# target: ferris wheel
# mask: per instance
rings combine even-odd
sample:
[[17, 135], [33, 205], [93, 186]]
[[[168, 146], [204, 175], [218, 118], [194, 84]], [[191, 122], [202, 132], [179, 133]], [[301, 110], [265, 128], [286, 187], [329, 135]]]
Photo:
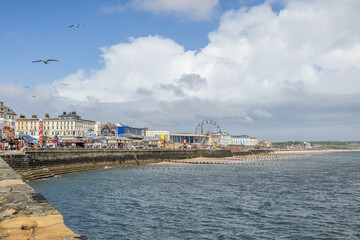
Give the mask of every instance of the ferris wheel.
[[219, 147], [220, 139], [222, 132], [219, 124], [212, 120], [203, 120], [196, 126], [195, 133], [197, 135], [205, 135], [200, 143], [199, 147], [201, 148], [204, 144], [206, 141], [210, 144], [215, 148]]

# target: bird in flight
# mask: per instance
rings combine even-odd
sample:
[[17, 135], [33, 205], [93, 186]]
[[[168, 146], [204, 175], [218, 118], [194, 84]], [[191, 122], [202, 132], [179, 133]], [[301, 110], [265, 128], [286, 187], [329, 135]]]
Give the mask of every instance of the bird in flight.
[[36, 96], [31, 96], [34, 98], [36, 98]]
[[46, 60], [40, 60], [32, 61], [32, 63], [43, 62], [44, 64], [48, 64], [49, 61], [57, 61], [59, 60], [52, 59], [48, 59]]
[[78, 28], [82, 26], [86, 26], [82, 24], [74, 24], [72, 25], [71, 25], [67, 28], [71, 28], [74, 27]]
[[66, 83], [61, 83], [65, 86], [70, 86], [70, 84]]
[[29, 88], [29, 86], [24, 86], [24, 88]]

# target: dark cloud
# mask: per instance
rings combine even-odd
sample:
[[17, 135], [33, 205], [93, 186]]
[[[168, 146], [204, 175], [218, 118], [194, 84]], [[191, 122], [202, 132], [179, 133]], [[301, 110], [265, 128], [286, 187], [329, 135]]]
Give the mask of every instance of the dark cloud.
[[185, 92], [182, 90], [180, 86], [173, 84], [162, 84], [159, 86], [161, 90], [165, 90], [166, 92], [170, 92], [174, 95], [173, 96], [182, 98], [183, 97], [187, 96]]
[[289, 81], [285, 81], [284, 83], [283, 92], [287, 95], [295, 96], [299, 96], [306, 95], [307, 94], [306, 89], [304, 82], [300, 81], [293, 82]]
[[158, 87], [162, 90], [164, 90], [173, 94], [173, 96], [180, 98], [184, 98], [188, 96], [187, 91], [197, 91], [207, 87], [207, 80], [204, 78], [197, 74], [192, 73], [190, 74], [183, 74], [179, 79], [175, 79], [173, 84], [162, 84]]
[[186, 89], [196, 90], [196, 91], [207, 87], [207, 81], [204, 77], [203, 79], [199, 74], [190, 73], [192, 74], [184, 74], [176, 81], [179, 85], [180, 86]]
[[136, 89], [136, 94], [144, 97], [152, 97], [154, 93], [151, 90], [140, 87]]

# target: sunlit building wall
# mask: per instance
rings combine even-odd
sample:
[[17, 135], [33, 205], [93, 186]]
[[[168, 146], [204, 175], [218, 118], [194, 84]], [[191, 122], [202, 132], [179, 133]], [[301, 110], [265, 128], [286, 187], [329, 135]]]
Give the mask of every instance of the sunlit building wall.
[[[69, 115], [65, 116], [61, 115], [57, 118], [50, 118], [47, 113], [43, 119], [43, 136], [52, 138], [56, 136], [61, 137], [84, 137], [88, 136], [90, 132], [95, 132], [96, 126], [96, 122], [94, 121], [82, 119], [74, 111], [72, 116]], [[22, 115], [16, 121], [15, 134], [18, 136], [25, 135], [29, 135], [36, 138], [39, 138], [40, 126], [40, 118], [37, 117], [37, 115], [34, 115], [30, 118], [26, 118]]]
[[15, 128], [16, 122], [15, 118], [17, 114], [10, 108], [5, 106], [4, 106], [2, 101], [0, 101], [0, 124], [4, 124], [7, 126], [9, 126]]
[[238, 136], [232, 136], [232, 145], [241, 146], [255, 146], [258, 144], [259, 140], [253, 137], [250, 137], [247, 135], [242, 135]]

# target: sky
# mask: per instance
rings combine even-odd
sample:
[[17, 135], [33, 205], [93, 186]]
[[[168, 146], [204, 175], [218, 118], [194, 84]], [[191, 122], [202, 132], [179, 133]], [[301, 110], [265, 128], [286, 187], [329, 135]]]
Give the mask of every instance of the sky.
[[[151, 130], [169, 130], [175, 132], [192, 133], [201, 120], [215, 120], [223, 131], [233, 135], [247, 134], [260, 140], [279, 141], [360, 140], [360, 1], [356, 0], [122, 0], [51, 0], [0, 0], [0, 100], [18, 114], [44, 116], [46, 112], [55, 118], [63, 112], [76, 111], [82, 118], [102, 122], [121, 123], [135, 127], [147, 127]], [[57, 59], [47, 64], [31, 61]], [[68, 28], [74, 24], [82, 24], [78, 27]]]

